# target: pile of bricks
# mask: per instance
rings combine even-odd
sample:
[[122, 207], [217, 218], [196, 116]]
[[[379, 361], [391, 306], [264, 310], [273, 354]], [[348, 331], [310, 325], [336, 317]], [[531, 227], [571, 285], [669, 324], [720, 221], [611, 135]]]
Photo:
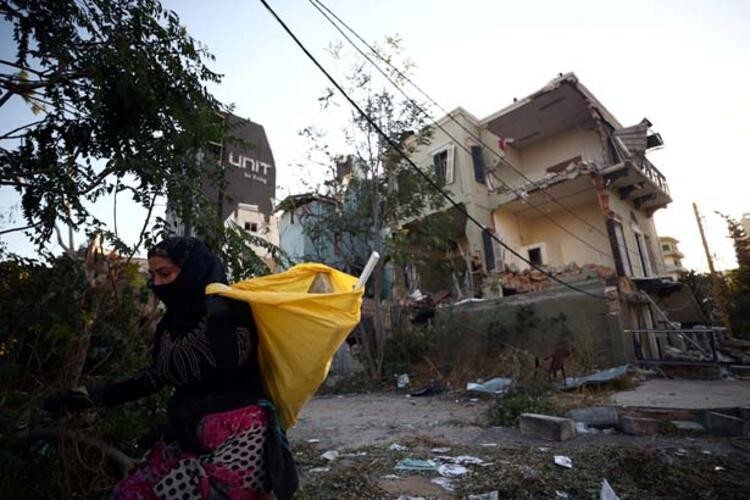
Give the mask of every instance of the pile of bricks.
[[[535, 269], [525, 269], [527, 270], [513, 272], [509, 271], [498, 274], [499, 283], [505, 288], [513, 290], [517, 293], [526, 293], [540, 291], [556, 284], [556, 281], [546, 274]], [[581, 267], [574, 263], [558, 268], [545, 268], [556, 277], [566, 281], [574, 281], [588, 279], [595, 279], [608, 280], [616, 276], [615, 270], [609, 267], [592, 264], [587, 264]]]

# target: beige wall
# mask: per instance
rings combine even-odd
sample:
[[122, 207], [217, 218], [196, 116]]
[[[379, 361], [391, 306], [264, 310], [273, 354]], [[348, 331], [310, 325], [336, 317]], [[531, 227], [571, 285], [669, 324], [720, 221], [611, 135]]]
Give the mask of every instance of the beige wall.
[[[234, 222], [242, 228], [245, 229], [245, 223], [257, 224], [257, 232], [248, 231], [249, 233], [260, 237], [277, 246], [279, 245], [279, 237], [278, 218], [272, 215], [267, 220], [265, 215], [253, 209], [255, 207], [242, 204], [230, 215], [230, 220]], [[253, 246], [253, 251], [262, 258], [267, 258], [271, 255], [264, 249]]]
[[[611, 255], [611, 248], [603, 215], [593, 195], [590, 202], [571, 208], [576, 216], [562, 210], [550, 213], [551, 220], [545, 217], [526, 218], [509, 213], [501, 208], [494, 212], [494, 221], [496, 229], [506, 242], [521, 251], [525, 258], [526, 248], [539, 243], [543, 244], [545, 264], [554, 267], [575, 263], [580, 266], [587, 264], [594, 264], [614, 268], [614, 261]], [[513, 264], [519, 269], [525, 269], [530, 266], [514, 256], [506, 254], [506, 263]], [[578, 236], [580, 240], [574, 237], [559, 226]], [[599, 230], [595, 230], [580, 219], [584, 220]]]

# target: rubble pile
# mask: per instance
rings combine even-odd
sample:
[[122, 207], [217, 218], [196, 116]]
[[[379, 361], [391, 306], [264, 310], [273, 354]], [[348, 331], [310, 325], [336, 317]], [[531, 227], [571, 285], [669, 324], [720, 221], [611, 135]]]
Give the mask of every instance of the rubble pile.
[[[516, 293], [527, 293], [543, 290], [557, 283], [548, 275], [536, 269], [528, 269], [520, 271], [507, 271], [499, 274], [499, 280], [504, 289], [512, 290]], [[589, 279], [609, 280], [616, 276], [615, 270], [609, 267], [592, 264], [587, 264], [579, 267], [575, 262], [558, 268], [544, 267], [549, 273], [562, 280], [570, 282]]]

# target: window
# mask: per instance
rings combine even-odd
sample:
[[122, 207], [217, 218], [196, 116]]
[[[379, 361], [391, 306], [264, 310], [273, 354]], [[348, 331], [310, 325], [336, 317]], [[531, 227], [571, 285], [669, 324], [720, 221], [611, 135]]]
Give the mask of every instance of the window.
[[669, 251], [670, 249], [670, 245], [666, 244], [663, 244], [662, 246], [662, 250], [665, 251]]
[[447, 147], [433, 154], [433, 165], [435, 176], [439, 179], [443, 180], [445, 184], [451, 184], [454, 180], [454, 145], [448, 145]]
[[475, 181], [484, 185], [485, 181], [485, 165], [482, 153], [482, 146], [471, 146], [471, 153], [473, 162], [474, 172]]
[[622, 225], [619, 222], [613, 221], [613, 227], [622, 269], [620, 270], [623, 275], [628, 276], [632, 276], [632, 269]]
[[542, 251], [540, 247], [536, 247], [527, 249], [528, 259], [531, 264], [535, 266], [539, 266], [543, 265]]
[[487, 271], [495, 270], [496, 266], [495, 255], [494, 251], [495, 249], [493, 245], [494, 241], [491, 234], [491, 229], [485, 228], [482, 234], [483, 240], [483, 247], [485, 259], [485, 266]]
[[252, 223], [248, 222], [244, 222], [244, 229], [251, 232], [257, 232], [258, 230], [258, 224], [254, 222]]

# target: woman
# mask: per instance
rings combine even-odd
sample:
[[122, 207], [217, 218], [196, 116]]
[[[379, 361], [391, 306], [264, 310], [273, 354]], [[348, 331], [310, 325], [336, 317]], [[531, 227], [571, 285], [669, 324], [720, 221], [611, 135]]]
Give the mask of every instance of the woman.
[[170, 238], [156, 245], [148, 252], [150, 286], [167, 309], [156, 330], [152, 365], [137, 376], [118, 383], [91, 389], [83, 402], [81, 394], [72, 391], [49, 398], [47, 409], [79, 408], [88, 404], [112, 406], [147, 396], [168, 385], [176, 388], [168, 404], [168, 423], [140, 467], [115, 487], [113, 497], [117, 499], [166, 498], [268, 498], [271, 490], [279, 498], [291, 498], [297, 486], [297, 476], [285, 436], [277, 423], [273, 406], [266, 400], [257, 362], [257, 334], [251, 311], [247, 304], [216, 296], [205, 296], [204, 289], [211, 282], [227, 283], [223, 265], [200, 240], [193, 238]]

